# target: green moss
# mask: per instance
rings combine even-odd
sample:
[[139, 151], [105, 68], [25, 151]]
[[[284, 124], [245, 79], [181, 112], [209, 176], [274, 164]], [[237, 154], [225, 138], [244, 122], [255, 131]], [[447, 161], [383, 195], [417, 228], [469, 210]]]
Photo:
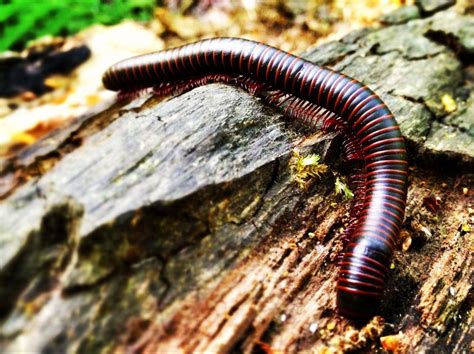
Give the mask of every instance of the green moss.
[[353, 192], [350, 189], [347, 184], [347, 183], [344, 178], [341, 178], [341, 180], [338, 176], [335, 181], [335, 189], [337, 194], [342, 194], [344, 197], [344, 199], [352, 199], [354, 196]]
[[292, 181], [296, 183], [301, 189], [304, 189], [306, 185], [310, 180], [323, 174], [327, 172], [328, 166], [320, 162], [321, 158], [318, 154], [301, 155], [297, 150], [294, 150], [289, 162], [289, 166], [291, 174]]

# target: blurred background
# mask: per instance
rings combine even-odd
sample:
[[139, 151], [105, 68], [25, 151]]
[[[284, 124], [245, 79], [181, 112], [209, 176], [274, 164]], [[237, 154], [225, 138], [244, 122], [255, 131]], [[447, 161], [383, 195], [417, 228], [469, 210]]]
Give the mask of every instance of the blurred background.
[[197, 39], [203, 36], [216, 35], [250, 36], [280, 44], [289, 49], [303, 50], [307, 44], [314, 44], [314, 40], [334, 33], [338, 34], [357, 27], [371, 25], [380, 21], [382, 15], [404, 5], [410, 5], [413, 0], [274, 0], [115, 0], [80, 0], [72, 1], [50, 0], [41, 1], [29, 0], [2, 0], [0, 15], [0, 50], [21, 50], [29, 43], [43, 36], [66, 36], [74, 34], [94, 24], [114, 25], [125, 19], [131, 19], [145, 23], [157, 34], [173, 42], [188, 39]]

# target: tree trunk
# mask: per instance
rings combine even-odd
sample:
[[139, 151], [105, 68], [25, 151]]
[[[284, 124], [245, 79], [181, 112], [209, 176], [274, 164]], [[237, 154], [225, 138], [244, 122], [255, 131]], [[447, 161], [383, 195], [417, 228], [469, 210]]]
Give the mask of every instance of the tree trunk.
[[[470, 227], [474, 214], [472, 201], [474, 154], [474, 17], [454, 9], [422, 11], [414, 7], [387, 16], [383, 28], [363, 30], [304, 53], [304, 57], [318, 64], [330, 66], [369, 85], [392, 109], [408, 142], [411, 170], [408, 203], [400, 248], [394, 259], [380, 315], [364, 326], [355, 327], [335, 312], [336, 259], [343, 244], [338, 236], [347, 223], [350, 204], [334, 191], [335, 178], [351, 171], [339, 157], [340, 137], [300, 131], [276, 111], [236, 88], [213, 84], [164, 101], [150, 96], [135, 99], [125, 106], [119, 103], [79, 119], [2, 164], [0, 216], [0, 352], [178, 352], [267, 352], [333, 352], [356, 349], [368, 352], [384, 349], [403, 352], [470, 352], [472, 339], [473, 301], [473, 242]], [[293, 151], [319, 153], [330, 171], [300, 187], [292, 179], [290, 162]]]

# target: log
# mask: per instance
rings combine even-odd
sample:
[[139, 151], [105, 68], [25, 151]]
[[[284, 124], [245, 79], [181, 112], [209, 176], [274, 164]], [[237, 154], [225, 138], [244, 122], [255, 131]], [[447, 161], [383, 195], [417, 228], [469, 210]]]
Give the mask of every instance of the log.
[[[427, 352], [472, 352], [473, 293], [472, 185], [474, 160], [474, 76], [474, 17], [455, 8], [400, 12], [386, 17], [382, 28], [365, 29], [303, 53], [304, 57], [318, 64], [331, 66], [369, 85], [387, 103], [396, 116], [408, 144], [411, 170], [408, 204], [399, 250], [395, 255], [380, 315], [365, 324], [357, 325], [339, 316], [335, 310], [336, 259], [343, 245], [338, 235], [347, 223], [350, 204], [334, 188], [335, 178], [351, 172], [339, 153], [341, 139], [337, 136], [304, 131], [287, 121], [278, 110], [267, 106], [239, 89], [215, 83], [166, 100], [146, 95], [126, 103], [107, 104], [2, 163], [0, 217], [0, 352], [152, 352], [273, 353], [362, 351]], [[291, 167], [295, 148], [301, 154], [318, 153], [330, 171], [307, 182], [303, 188], [294, 183]]]

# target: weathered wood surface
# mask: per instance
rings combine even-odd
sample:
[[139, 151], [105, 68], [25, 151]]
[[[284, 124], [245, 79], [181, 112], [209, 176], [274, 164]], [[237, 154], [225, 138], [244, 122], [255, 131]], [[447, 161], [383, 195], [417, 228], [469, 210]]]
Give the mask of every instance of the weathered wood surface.
[[[347, 219], [349, 204], [334, 192], [334, 173], [347, 172], [338, 155], [339, 137], [302, 133], [282, 118], [280, 114], [237, 89], [213, 84], [162, 102], [154, 98], [139, 98], [123, 108], [118, 105], [83, 118], [3, 163], [0, 221], [0, 352], [9, 352], [245, 352], [331, 352], [354, 349], [370, 352], [381, 348], [379, 337], [401, 333], [395, 339], [399, 351], [469, 352], [472, 348], [473, 283], [472, 234], [466, 231], [473, 217], [472, 189], [474, 117], [474, 18], [468, 13], [460, 14], [451, 8], [432, 14], [408, 11], [386, 17], [386, 27], [358, 32], [336, 42], [325, 44], [303, 55], [317, 63], [331, 66], [364, 82], [380, 94], [397, 116], [409, 145], [412, 167], [406, 220], [402, 234], [407, 250], [397, 252], [382, 310], [385, 326], [376, 321], [364, 328], [355, 329], [335, 313], [336, 257], [342, 246], [337, 236]], [[332, 171], [302, 190], [291, 182], [288, 163], [293, 148], [320, 153]], [[424, 197], [441, 197], [440, 211], [435, 213], [422, 206]], [[457, 109], [449, 114], [441, 101], [444, 94], [456, 100]]]

